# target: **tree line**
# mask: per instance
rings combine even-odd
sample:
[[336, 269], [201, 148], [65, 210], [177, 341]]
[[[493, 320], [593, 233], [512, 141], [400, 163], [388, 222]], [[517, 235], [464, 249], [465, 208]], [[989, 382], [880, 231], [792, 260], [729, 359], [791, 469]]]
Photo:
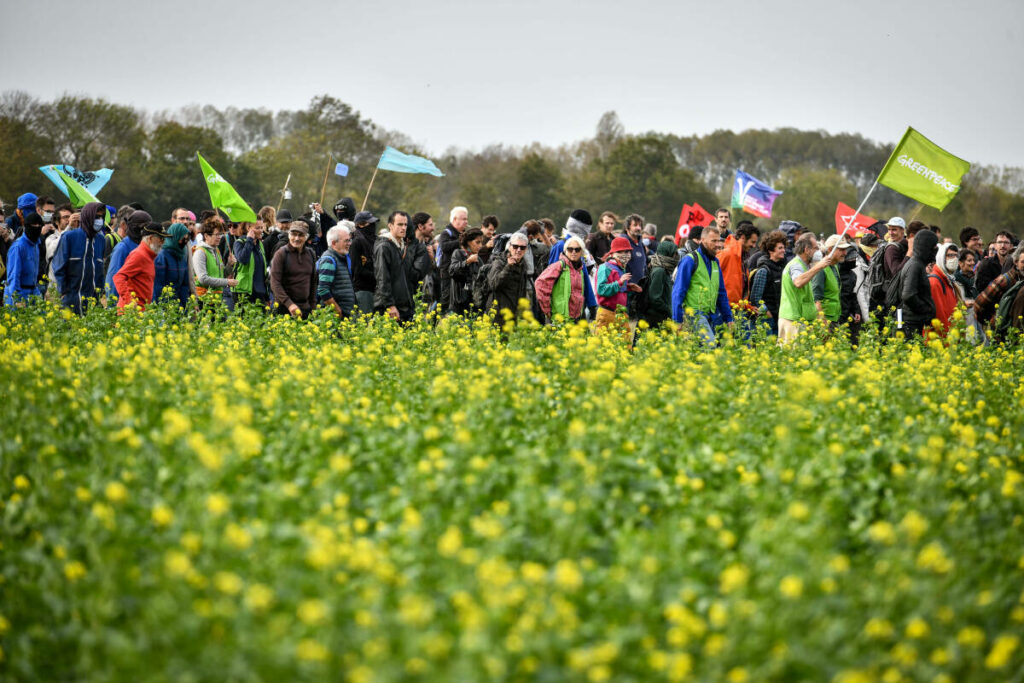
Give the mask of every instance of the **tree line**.
[[[738, 167], [782, 190], [771, 219], [754, 220], [765, 229], [784, 219], [796, 220], [818, 232], [833, 232], [836, 201], [857, 206], [895, 146], [854, 135], [792, 129], [729, 131], [687, 137], [654, 132], [627, 135], [614, 111], [602, 115], [591, 138], [555, 147], [493, 145], [478, 151], [451, 149], [438, 156], [429, 154], [401, 133], [382, 128], [341, 100], [327, 94], [313, 98], [305, 109], [278, 111], [191, 105], [179, 109], [150, 112], [100, 99], [68, 94], [47, 102], [17, 90], [0, 94], [0, 197], [12, 210], [15, 197], [24, 192], [58, 193], [36, 168], [49, 163], [65, 163], [86, 171], [108, 166], [116, 171], [100, 197], [112, 206], [139, 200], [156, 216], [168, 216], [177, 205], [202, 210], [210, 201], [194, 154], [198, 151], [255, 207], [279, 204], [286, 177], [293, 197], [282, 206], [300, 212], [318, 198], [327, 171], [326, 205], [349, 195], [360, 205], [383, 146], [392, 145], [407, 153], [430, 156], [446, 174], [446, 178], [379, 172], [366, 208], [381, 213], [397, 207], [444, 216], [453, 205], [467, 205], [473, 222], [485, 214], [498, 214], [505, 227], [516, 227], [529, 218], [549, 216], [560, 222], [574, 208], [642, 214], [664, 234], [673, 232], [683, 203], [700, 203], [708, 210], [729, 203], [734, 172]], [[880, 219], [912, 213], [927, 223], [940, 225], [948, 236], [971, 224], [990, 240], [999, 229], [1017, 230], [1024, 221], [1024, 169], [976, 165], [964, 180], [958, 196], [941, 214], [880, 186], [864, 212]], [[335, 160], [351, 167], [347, 178], [333, 175]]]

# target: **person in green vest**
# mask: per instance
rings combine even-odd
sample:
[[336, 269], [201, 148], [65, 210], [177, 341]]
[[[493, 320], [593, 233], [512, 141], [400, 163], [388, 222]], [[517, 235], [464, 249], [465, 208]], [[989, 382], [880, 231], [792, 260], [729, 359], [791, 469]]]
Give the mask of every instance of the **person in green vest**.
[[796, 337], [804, 325], [815, 320], [819, 313], [815, 303], [811, 283], [817, 274], [830, 266], [837, 264], [842, 257], [842, 253], [838, 249], [828, 257], [823, 257], [818, 248], [817, 238], [811, 231], [799, 235], [794, 245], [795, 256], [783, 269], [781, 288], [781, 299], [779, 313], [779, 344], [784, 345]]
[[218, 292], [222, 297], [228, 287], [234, 287], [238, 285], [238, 280], [224, 277], [225, 271], [224, 263], [218, 248], [220, 242], [225, 232], [223, 222], [215, 215], [204, 220], [201, 229], [203, 240], [196, 247], [192, 255], [192, 264], [196, 294], [201, 299], [205, 299], [208, 292]]
[[717, 256], [723, 247], [723, 242], [718, 225], [712, 224], [703, 229], [698, 248], [682, 257], [677, 268], [672, 293], [672, 318], [677, 323], [691, 322], [709, 345], [714, 345], [716, 339], [714, 329], [723, 324], [733, 325], [733, 316]]
[[263, 243], [264, 223], [261, 217], [252, 223], [242, 223], [244, 234], [234, 242], [232, 249], [236, 264], [236, 276], [238, 283], [234, 289], [236, 304], [255, 303], [269, 309], [270, 291], [268, 273], [268, 264]]
[[[825, 268], [816, 275], [812, 281], [812, 291], [814, 298], [815, 306], [827, 322], [830, 329], [836, 327], [839, 323], [841, 311], [841, 302], [840, 298], [841, 286], [838, 266], [832, 265]], [[847, 251], [852, 245], [840, 235], [836, 234], [829, 237], [824, 244], [823, 254], [831, 254], [834, 248], [839, 262], [844, 261]]]

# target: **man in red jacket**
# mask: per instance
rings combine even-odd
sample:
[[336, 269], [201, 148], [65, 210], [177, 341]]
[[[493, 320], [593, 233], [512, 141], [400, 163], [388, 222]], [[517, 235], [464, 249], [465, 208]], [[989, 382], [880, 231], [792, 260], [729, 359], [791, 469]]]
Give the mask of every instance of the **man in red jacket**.
[[171, 237], [159, 223], [151, 223], [142, 229], [142, 241], [128, 256], [120, 270], [112, 278], [118, 294], [118, 315], [123, 314], [125, 307], [133, 303], [143, 311], [152, 299], [155, 274], [155, 257], [162, 247], [164, 239]]

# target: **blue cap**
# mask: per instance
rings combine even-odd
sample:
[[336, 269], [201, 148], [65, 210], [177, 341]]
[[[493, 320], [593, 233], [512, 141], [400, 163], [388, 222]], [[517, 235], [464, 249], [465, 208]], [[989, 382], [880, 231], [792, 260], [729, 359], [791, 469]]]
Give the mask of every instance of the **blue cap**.
[[17, 202], [17, 208], [19, 209], [34, 208], [38, 197], [32, 193], [26, 193], [18, 197]]

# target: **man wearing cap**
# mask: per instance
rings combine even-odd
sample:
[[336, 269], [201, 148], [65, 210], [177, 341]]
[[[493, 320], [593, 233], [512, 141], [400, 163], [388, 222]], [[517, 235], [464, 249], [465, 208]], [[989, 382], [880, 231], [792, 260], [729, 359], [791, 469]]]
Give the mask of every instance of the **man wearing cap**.
[[[152, 299], [155, 276], [155, 260], [163, 245], [164, 239], [171, 237], [159, 223], [151, 222], [141, 229], [141, 244], [128, 255], [123, 264], [113, 276], [113, 282], [117, 292], [118, 315], [122, 315], [127, 307], [135, 305], [143, 311]], [[133, 216], [145, 212], [137, 211]]]
[[357, 306], [361, 312], [368, 315], [374, 313], [374, 295], [376, 288], [376, 277], [374, 267], [374, 246], [377, 240], [376, 229], [378, 218], [368, 211], [361, 211], [354, 216], [355, 231], [350, 251], [352, 267], [352, 279]]
[[275, 221], [274, 225], [267, 226], [267, 232], [263, 239], [264, 250], [267, 258], [272, 260], [277, 250], [288, 242], [288, 234], [293, 218], [289, 210], [283, 209], [276, 213]]
[[[841, 288], [839, 271], [837, 265], [832, 264], [819, 271], [812, 280], [812, 292], [815, 306], [820, 315], [828, 322], [830, 329], [838, 325], [842, 308], [840, 296]], [[841, 263], [845, 258], [847, 249], [852, 246], [843, 236], [836, 234], [831, 236], [826, 240], [823, 253], [827, 255], [831, 254], [834, 247], [837, 258], [835, 263]]]
[[69, 229], [60, 237], [54, 257], [52, 269], [62, 305], [81, 315], [89, 301], [98, 299], [103, 288], [104, 278], [103, 263], [105, 246], [102, 230], [107, 209], [103, 203], [91, 202], [82, 207], [78, 227]]
[[387, 232], [374, 244], [374, 267], [376, 283], [374, 302], [376, 312], [385, 313], [393, 319], [405, 322], [412, 320], [414, 310], [413, 300], [408, 283], [407, 272], [410, 268], [409, 259], [410, 253], [405, 242], [405, 235], [408, 224], [408, 214], [402, 211], [395, 211], [388, 217]]
[[39, 257], [38, 247], [41, 240], [41, 233], [44, 223], [42, 217], [35, 213], [28, 213], [22, 220], [22, 234], [14, 242], [7, 254], [6, 284], [4, 292], [4, 305], [9, 306], [23, 306], [33, 297], [41, 297], [42, 291], [38, 285]]
[[149, 213], [141, 210], [135, 210], [128, 216], [126, 226], [127, 233], [114, 249], [110, 257], [105, 280], [105, 290], [107, 297], [107, 306], [112, 308], [117, 302], [117, 291], [113, 279], [114, 275], [118, 272], [125, 262], [129, 254], [139, 247], [142, 237], [143, 228], [153, 222]]
[[274, 313], [288, 314], [294, 317], [307, 318], [316, 302], [317, 279], [315, 275], [315, 261], [312, 249], [306, 246], [313, 222], [308, 219], [300, 219], [291, 223], [289, 228], [287, 245], [279, 248], [271, 261], [270, 270], [270, 281], [275, 303]]
[[895, 246], [886, 248], [883, 252], [884, 256], [885, 275], [887, 281], [896, 275], [902, 267], [907, 258], [909, 250], [909, 243], [906, 237], [906, 222], [900, 217], [896, 216], [891, 218], [886, 225], [887, 229], [886, 241]]
[[824, 256], [815, 262], [816, 255], [820, 255], [816, 236], [811, 232], [805, 232], [796, 239], [794, 245], [795, 257], [783, 268], [779, 317], [779, 345], [785, 345], [795, 338], [806, 324], [814, 321], [819, 316], [810, 284], [818, 273], [829, 266], [835, 265], [839, 260], [838, 252], [829, 256]]
[[5, 223], [7, 227], [14, 236], [20, 236], [24, 220], [29, 214], [35, 212], [35, 205], [38, 197], [33, 193], [25, 193], [17, 198], [16, 209], [11, 215], [6, 218]]
[[712, 224], [703, 228], [699, 248], [680, 259], [672, 294], [672, 319], [680, 325], [685, 321], [692, 321], [698, 331], [710, 346], [715, 343], [714, 329], [720, 324], [733, 324], [733, 318], [719, 262], [717, 256], [723, 247], [723, 242], [718, 224]]

